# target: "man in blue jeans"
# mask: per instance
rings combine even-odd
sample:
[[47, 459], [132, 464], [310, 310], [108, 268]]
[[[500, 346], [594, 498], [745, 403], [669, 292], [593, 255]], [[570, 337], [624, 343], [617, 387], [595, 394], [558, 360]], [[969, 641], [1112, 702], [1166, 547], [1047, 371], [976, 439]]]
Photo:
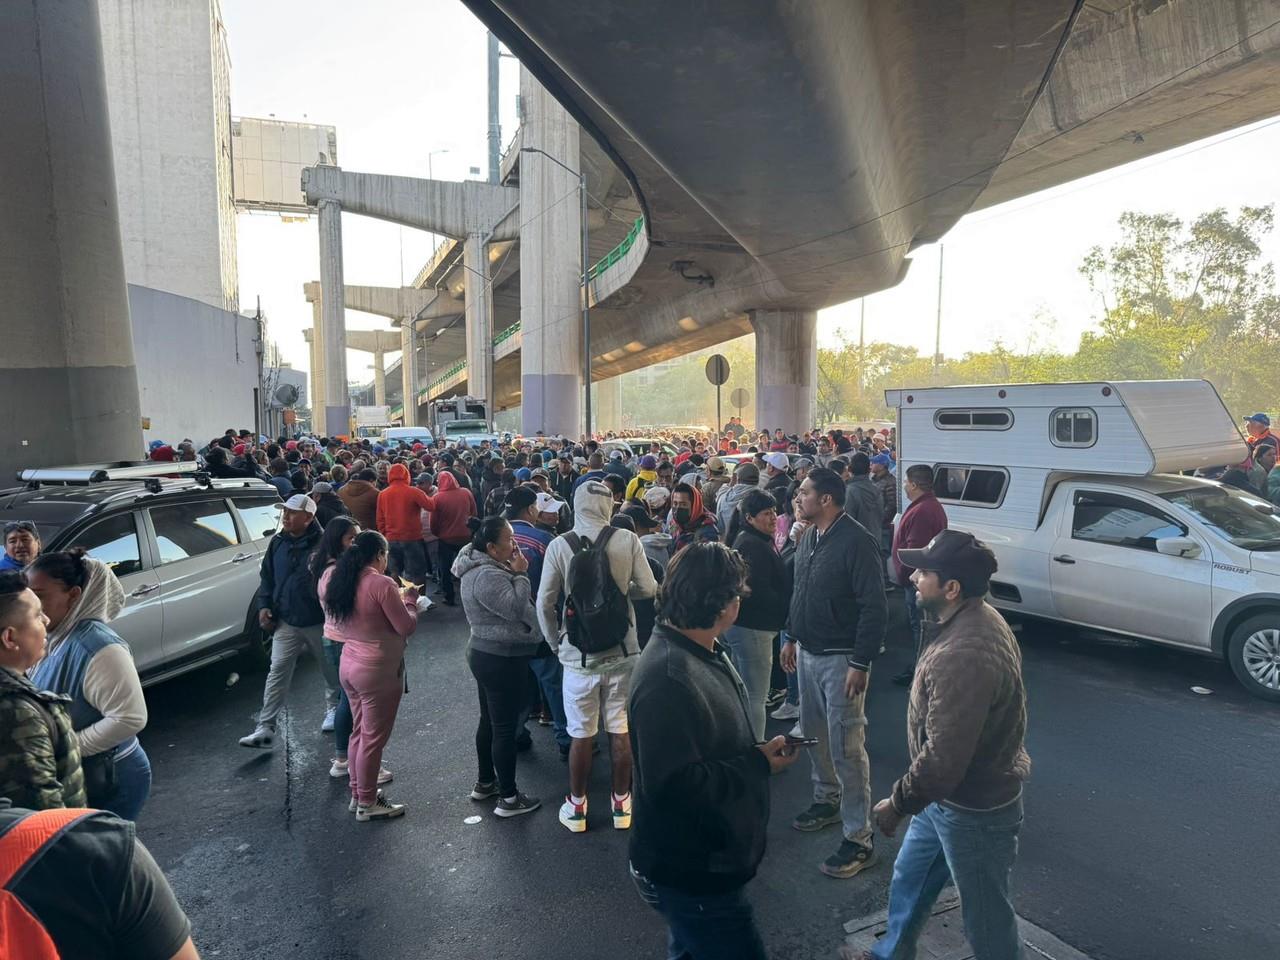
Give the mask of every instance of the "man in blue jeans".
[[970, 534], [944, 529], [923, 548], [899, 550], [901, 562], [917, 569], [912, 575], [921, 608], [930, 617], [923, 625], [924, 642], [911, 688], [907, 720], [910, 767], [873, 811], [876, 824], [886, 836], [893, 836], [903, 819], [913, 817], [896, 859], [890, 892], [887, 932], [862, 960], [909, 960], [941, 889], [953, 882], [959, 891], [966, 935], [976, 960], [1017, 960], [1023, 953], [1008, 889], [1022, 820], [1022, 789], [1031, 769], [1024, 742], [1027, 715], [1019, 646], [1004, 620], [983, 598], [997, 566], [993, 552]]

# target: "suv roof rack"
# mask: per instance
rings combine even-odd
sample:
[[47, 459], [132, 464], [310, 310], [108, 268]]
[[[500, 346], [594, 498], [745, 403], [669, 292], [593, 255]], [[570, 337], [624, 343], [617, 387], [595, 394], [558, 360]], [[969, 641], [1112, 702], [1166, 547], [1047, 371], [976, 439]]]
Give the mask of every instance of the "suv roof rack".
[[42, 483], [96, 483], [115, 480], [158, 478], [176, 475], [194, 475], [201, 471], [199, 464], [191, 461], [165, 462], [149, 461], [127, 461], [24, 469], [18, 473], [18, 481], [37, 486]]

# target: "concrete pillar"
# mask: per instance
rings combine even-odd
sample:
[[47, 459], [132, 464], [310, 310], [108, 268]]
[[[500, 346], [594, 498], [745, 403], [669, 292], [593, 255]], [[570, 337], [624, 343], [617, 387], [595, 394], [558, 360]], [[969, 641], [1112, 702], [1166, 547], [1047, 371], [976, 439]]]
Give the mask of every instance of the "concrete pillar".
[[487, 245], [483, 234], [471, 233], [464, 241], [463, 259], [464, 269], [464, 297], [468, 394], [486, 400], [489, 411], [493, 411], [492, 379], [493, 357], [493, 304]]
[[381, 350], [374, 350], [373, 355], [374, 405], [382, 406], [386, 404], [385, 352]]
[[350, 410], [346, 363], [345, 299], [342, 249], [341, 206], [334, 200], [323, 199], [318, 201], [319, 247], [325, 375], [325, 403], [323, 420], [315, 426], [329, 436], [350, 434]]
[[779, 426], [789, 433], [811, 429], [814, 425], [817, 371], [816, 311], [777, 311], [755, 310], [748, 314], [756, 339], [756, 429], [772, 431]]
[[311, 407], [313, 418], [312, 430], [322, 432], [322, 428], [327, 395], [327, 386], [325, 378], [325, 349], [322, 305], [320, 300], [316, 300], [311, 303], [313, 314], [312, 343], [312, 386]]
[[140, 402], [124, 269], [97, 3], [30, 2], [0, 6], [0, 56], [4, 93], [0, 98], [0, 171], [0, 288], [5, 296], [0, 374], [0, 483], [8, 485], [20, 467], [139, 458], [143, 457]]
[[595, 382], [596, 400], [593, 415], [595, 432], [619, 431], [622, 427], [622, 388], [621, 375]]
[[[526, 437], [539, 431], [576, 437], [582, 432], [581, 223], [577, 176], [540, 154], [524, 153], [520, 161], [520, 204], [522, 225], [520, 233], [521, 351], [521, 424]], [[523, 111], [522, 145], [543, 150], [576, 172], [580, 167], [579, 126], [526, 69], [522, 69], [520, 86]]]
[[419, 426], [417, 395], [420, 389], [419, 383], [414, 326], [411, 318], [407, 318], [402, 321], [400, 329], [401, 335], [401, 357], [403, 426]]

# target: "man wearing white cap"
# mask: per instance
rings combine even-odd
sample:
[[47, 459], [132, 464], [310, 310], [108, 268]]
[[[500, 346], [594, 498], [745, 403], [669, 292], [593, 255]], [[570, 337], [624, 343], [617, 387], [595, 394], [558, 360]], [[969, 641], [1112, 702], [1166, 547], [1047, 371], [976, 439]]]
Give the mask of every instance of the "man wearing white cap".
[[256, 599], [259, 626], [272, 636], [271, 662], [264, 690], [263, 703], [254, 732], [239, 740], [240, 745], [250, 748], [269, 749], [273, 746], [277, 719], [290, 686], [297, 659], [308, 648], [324, 672], [327, 710], [332, 712], [338, 701], [337, 679], [322, 646], [323, 614], [308, 566], [309, 557], [322, 536], [322, 531], [315, 519], [316, 502], [304, 494], [297, 494], [277, 506], [282, 512], [281, 528], [269, 542], [260, 568], [260, 584]]
[[781, 452], [772, 452], [765, 455], [766, 473], [766, 480], [765, 491], [774, 497], [779, 513], [786, 512], [789, 507], [790, 478], [787, 472], [791, 462], [786, 454]]

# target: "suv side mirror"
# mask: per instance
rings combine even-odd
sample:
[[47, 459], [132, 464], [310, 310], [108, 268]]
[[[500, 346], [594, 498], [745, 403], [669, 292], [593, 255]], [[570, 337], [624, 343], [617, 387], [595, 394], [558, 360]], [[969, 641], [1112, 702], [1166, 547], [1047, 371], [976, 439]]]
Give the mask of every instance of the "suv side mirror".
[[1201, 549], [1198, 543], [1189, 537], [1185, 536], [1163, 538], [1156, 540], [1156, 548], [1157, 552], [1164, 555], [1182, 557], [1189, 559], [1199, 557]]

